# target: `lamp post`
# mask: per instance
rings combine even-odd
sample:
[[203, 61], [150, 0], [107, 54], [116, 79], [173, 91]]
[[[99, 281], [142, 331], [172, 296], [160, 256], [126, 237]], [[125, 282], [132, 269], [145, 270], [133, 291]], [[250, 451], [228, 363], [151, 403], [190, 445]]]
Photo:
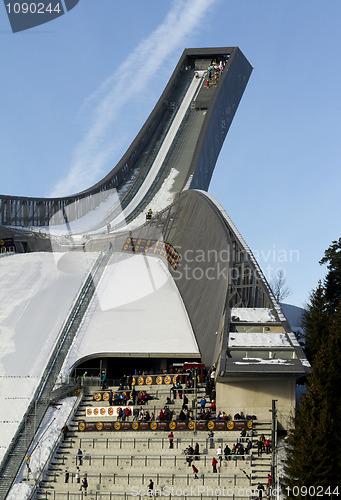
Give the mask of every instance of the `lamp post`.
[[269, 410], [272, 414], [272, 443], [271, 450], [272, 454], [271, 469], [271, 487], [272, 489], [275, 482], [276, 474], [276, 460], [277, 438], [277, 404], [276, 406], [277, 400], [272, 400], [272, 408], [273, 409]]
[[197, 381], [196, 370], [195, 367], [192, 371], [192, 375], [194, 378], [194, 435], [198, 434], [197, 433]]

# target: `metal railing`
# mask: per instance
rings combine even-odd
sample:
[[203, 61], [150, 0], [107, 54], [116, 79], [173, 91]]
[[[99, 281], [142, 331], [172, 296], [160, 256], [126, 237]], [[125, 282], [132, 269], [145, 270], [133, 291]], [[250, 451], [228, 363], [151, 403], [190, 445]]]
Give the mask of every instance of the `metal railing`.
[[[157, 473], [150, 471], [147, 473], [139, 473], [135, 472], [131, 473], [87, 473], [86, 475], [89, 484], [96, 484], [104, 486], [110, 481], [110, 485], [132, 485], [135, 481], [142, 485], [148, 484], [151, 477], [154, 480], [156, 485], [164, 484], [166, 481], [172, 485], [178, 484], [180, 480], [188, 486], [193, 477], [193, 473]], [[233, 486], [237, 486], [237, 480], [238, 482], [238, 486], [242, 483], [250, 486], [252, 478], [248, 473], [232, 474], [228, 474], [207, 472], [203, 473], [198, 472], [199, 479], [199, 483], [205, 484], [205, 481], [210, 480], [215, 480], [218, 486], [228, 482], [233, 483]], [[76, 483], [75, 476], [74, 474], [70, 475], [71, 483]], [[53, 474], [52, 479], [55, 475], [57, 480], [58, 475]], [[196, 465], [201, 466], [196, 461]]]
[[[135, 455], [92, 455], [88, 453], [84, 453], [82, 459], [83, 466], [94, 467], [116, 466], [116, 467], [129, 465], [131, 467], [160, 467], [164, 466], [169, 467], [174, 467], [189, 463], [187, 459], [193, 462], [200, 462], [200, 465], [205, 467], [210, 466], [214, 455], [204, 455], [202, 454], [189, 456], [184, 454], [167, 456], [157, 455], [143, 455], [139, 456]], [[252, 455], [230, 455], [225, 459], [223, 459], [224, 463], [228, 463], [232, 462], [233, 466], [237, 468], [239, 462], [247, 463], [252, 465]], [[67, 457], [63, 456], [61, 458], [61, 464], [64, 465]], [[57, 478], [58, 473], [54, 474]]]
[[[94, 449], [98, 446], [103, 446], [107, 449], [111, 449], [111, 445], [115, 450], [120, 449], [124, 449], [127, 447], [131, 447], [134, 449], [141, 447], [148, 449], [155, 448], [161, 450], [169, 448], [169, 438], [147, 437], [129, 438], [125, 436], [124, 438], [85, 438], [81, 437], [79, 440], [79, 447], [81, 448], [87, 445]], [[195, 444], [198, 443], [202, 450], [214, 449], [214, 447], [220, 445], [223, 449], [227, 444], [236, 443], [239, 441], [244, 442], [237, 438], [237, 439], [232, 435], [230, 439], [225, 437], [224, 438], [214, 437], [213, 446], [210, 446], [210, 440], [207, 438], [203, 439], [197, 438], [174, 438], [173, 443], [174, 449], [179, 449], [189, 445], [194, 448]], [[243, 456], [249, 456], [247, 453]], [[192, 433], [194, 431], [188, 431]]]
[[[56, 452], [60, 445], [64, 437], [61, 431], [59, 436], [56, 440], [44, 465], [39, 474], [35, 480], [35, 485], [31, 493], [31, 499], [35, 493], [39, 487], [40, 483], [47, 472], [51, 461]], [[68, 418], [64, 424], [68, 426], [72, 420], [78, 408], [83, 396], [83, 392], [80, 392], [76, 400]]]
[[[248, 494], [243, 496], [235, 495], [231, 492], [223, 497], [221, 496], [221, 492], [216, 494], [210, 495], [201, 494], [188, 496], [188, 495], [185, 491], [183, 496], [174, 490], [174, 492], [167, 493], [166, 498], [169, 500], [188, 500], [189, 497], [192, 500], [218, 500], [222, 498], [227, 498], [230, 500], [251, 500], [256, 497]], [[98, 500], [114, 500], [118, 498], [120, 500], [127, 500], [133, 498], [140, 500], [146, 500], [146, 494], [138, 494], [142, 489], [141, 487], [136, 493], [118, 492], [91, 492], [91, 498]], [[44, 492], [44, 496], [38, 497], [42, 500], [84, 500], [86, 496], [84, 492], [54, 491], [48, 491]], [[198, 488], [194, 488], [194, 492], [198, 490]], [[155, 492], [155, 496], [161, 496]], [[208, 492], [211, 488], [207, 488]], [[250, 490], [246, 489], [246, 493]]]

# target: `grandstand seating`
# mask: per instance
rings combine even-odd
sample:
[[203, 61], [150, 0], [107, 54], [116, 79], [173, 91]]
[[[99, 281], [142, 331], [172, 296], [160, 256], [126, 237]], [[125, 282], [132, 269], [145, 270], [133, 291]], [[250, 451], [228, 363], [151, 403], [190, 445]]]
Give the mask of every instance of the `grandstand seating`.
[[[79, 499], [85, 497], [85, 491], [79, 491], [80, 484], [76, 483], [77, 449], [82, 449], [83, 459], [80, 467], [81, 481], [85, 474], [89, 483], [87, 497], [97, 499], [118, 498], [123, 499], [132, 497], [141, 498], [146, 495], [150, 479], [154, 481], [154, 488], [163, 494], [170, 492], [169, 498], [186, 498], [187, 489], [192, 487], [191, 498], [206, 499], [217, 498], [222, 487], [237, 499], [239, 493], [243, 490], [243, 498], [251, 498], [251, 489], [255, 488], [259, 481], [266, 485], [267, 475], [270, 471], [271, 455], [264, 454], [258, 458], [255, 443], [258, 433], [270, 433], [270, 423], [255, 422], [252, 430], [254, 446], [250, 455], [231, 455], [218, 464], [218, 474], [212, 472], [212, 459], [217, 456], [216, 450], [220, 445], [223, 449], [227, 443], [230, 447], [241, 439], [239, 428], [226, 431], [215, 430], [212, 447], [206, 430], [193, 431], [175, 429], [174, 434], [174, 446], [170, 448], [168, 436], [169, 426], [164, 430], [95, 431], [91, 432], [79, 430], [79, 423], [95, 419], [86, 417], [86, 408], [99, 406], [94, 396], [98, 393], [98, 387], [87, 387], [81, 404], [70, 426], [67, 438], [61, 443], [39, 488], [36, 493], [36, 499]], [[163, 407], [171, 387], [164, 385], [154, 387], [143, 385], [138, 389], [157, 394], [158, 399], [151, 400], [143, 407], [156, 413]], [[200, 414], [200, 399], [205, 390], [204, 386], [199, 384], [195, 400], [195, 394], [189, 394], [189, 406], [197, 405]], [[195, 442], [199, 444], [199, 456], [189, 463], [184, 451], [190, 445], [194, 448]], [[171, 407], [177, 413], [181, 410], [183, 401], [177, 397]], [[191, 462], [198, 468], [198, 479], [194, 478]], [[66, 469], [70, 475], [68, 483], [64, 483]], [[109, 402], [103, 402], [107, 407]]]

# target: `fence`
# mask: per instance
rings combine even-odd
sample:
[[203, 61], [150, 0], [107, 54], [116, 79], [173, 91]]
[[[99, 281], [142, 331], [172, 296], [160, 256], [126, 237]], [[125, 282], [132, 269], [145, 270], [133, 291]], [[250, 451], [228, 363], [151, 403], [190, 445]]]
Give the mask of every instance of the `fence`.
[[[110, 466], [123, 467], [128, 465], [131, 467], [144, 467], [148, 466], [153, 467], [160, 467], [164, 466], [169, 467], [186, 464], [186, 459], [191, 457], [191, 461], [200, 462], [201, 466], [206, 467], [210, 466], [212, 461], [213, 456], [205, 455], [174, 455], [170, 456], [154, 455], [145, 455], [141, 456], [127, 455], [92, 455], [87, 453], [82, 456], [82, 463], [90, 467], [101, 467]], [[232, 463], [236, 468], [239, 462], [252, 464], [251, 455], [229, 455], [224, 461], [228, 463]], [[64, 465], [66, 457], [62, 456], [62, 465]], [[58, 473], [55, 473], [55, 477], [58, 477]]]
[[[155, 448], [159, 450], [162, 449], [169, 448], [169, 442], [168, 438], [153, 437], [151, 438], [140, 437], [136, 438], [93, 438], [81, 437], [79, 440], [79, 445], [80, 449], [88, 443], [94, 450], [98, 444], [98, 446], [104, 445], [106, 449], [110, 449], [112, 446], [114, 450], [126, 448], [127, 447], [135, 449], [137, 446], [142, 445], [148, 449]], [[193, 448], [197, 442], [202, 448], [207, 449], [211, 447], [209, 439], [205, 438], [206, 439], [184, 437], [186, 438], [174, 438], [173, 443], [174, 449], [178, 449], [181, 447], [191, 445]], [[231, 436], [231, 438], [226, 437], [222, 438], [218, 437], [214, 437], [212, 447], [218, 444], [223, 448], [227, 444], [242, 442], [244, 438], [236, 438]], [[70, 447], [72, 447], [72, 443], [70, 441]]]
[[[50, 463], [58, 448], [61, 442], [62, 442], [63, 436], [62, 432], [61, 432], [58, 439], [57, 438], [52, 449], [46, 461], [44, 466], [41, 470], [39, 475], [36, 479], [36, 483], [31, 493], [32, 497], [39, 485], [47, 471], [50, 465]], [[69, 425], [73, 418], [78, 408], [83, 396], [83, 392], [80, 392], [71, 412], [65, 424], [65, 425]]]
[[[222, 497], [223, 490], [216, 493], [218, 494], [208, 495], [198, 494], [189, 496], [184, 488], [183, 495], [175, 489], [173, 493], [171, 492], [166, 495], [164, 495], [161, 489], [161, 495], [155, 493], [154, 497], [164, 496], [169, 500], [188, 500], [189, 497], [191, 500], [218, 500], [222, 498], [227, 498], [231, 500], [251, 500], [256, 497], [253, 495], [247, 494], [243, 496], [235, 495], [228, 490], [224, 492], [228, 493]], [[95, 492], [91, 493], [91, 498], [97, 500], [127, 500], [133, 498], [140, 500], [146, 500], [146, 494], [139, 494], [139, 490], [134, 490], [134, 494], [123, 492]], [[83, 492], [46, 491], [43, 496], [39, 496], [39, 500], [85, 500], [86, 496]], [[248, 493], [249, 489], [245, 489], [246, 493]], [[194, 491], [199, 490], [197, 487]], [[215, 491], [219, 489], [217, 487]]]

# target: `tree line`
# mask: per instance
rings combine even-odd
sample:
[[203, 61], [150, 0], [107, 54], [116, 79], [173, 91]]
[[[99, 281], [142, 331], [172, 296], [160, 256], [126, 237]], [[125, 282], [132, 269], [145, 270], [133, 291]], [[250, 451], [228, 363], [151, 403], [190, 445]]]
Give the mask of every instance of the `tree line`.
[[288, 499], [306, 499], [315, 497], [330, 498], [341, 498], [341, 238], [331, 244], [320, 261], [322, 265], [327, 265], [327, 273], [323, 282], [319, 282], [311, 294], [309, 303], [303, 317], [303, 327], [305, 332], [306, 354], [311, 366], [311, 372], [306, 381], [307, 393], [302, 396], [293, 421], [292, 430], [288, 433], [284, 471], [285, 475], [281, 480], [282, 491]]

